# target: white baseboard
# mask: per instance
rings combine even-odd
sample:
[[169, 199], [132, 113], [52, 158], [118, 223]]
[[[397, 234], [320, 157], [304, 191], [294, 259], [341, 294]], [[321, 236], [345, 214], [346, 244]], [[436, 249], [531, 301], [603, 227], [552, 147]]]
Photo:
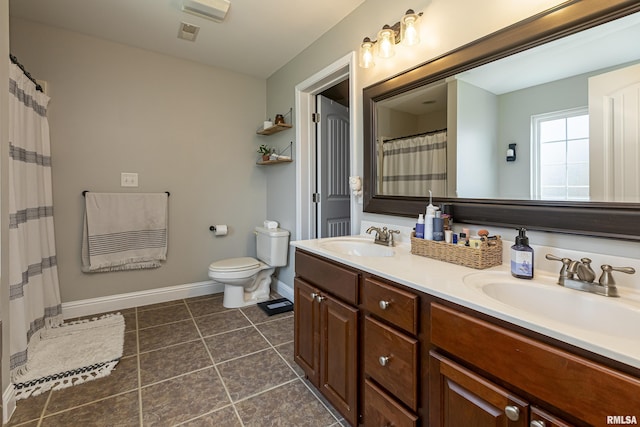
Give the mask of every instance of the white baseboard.
[[294, 295], [293, 288], [290, 286], [278, 280], [276, 284], [276, 289], [275, 289], [277, 293], [293, 302], [294, 302]]
[[7, 388], [3, 391], [2, 396], [2, 423], [4, 424], [8, 423], [9, 420], [16, 408], [15, 389], [13, 383], [10, 382]]
[[145, 305], [165, 302], [178, 299], [188, 298], [223, 292], [225, 285], [212, 281], [204, 281], [193, 283], [159, 288], [148, 290], [75, 301], [62, 304], [63, 317], [67, 319], [107, 312]]

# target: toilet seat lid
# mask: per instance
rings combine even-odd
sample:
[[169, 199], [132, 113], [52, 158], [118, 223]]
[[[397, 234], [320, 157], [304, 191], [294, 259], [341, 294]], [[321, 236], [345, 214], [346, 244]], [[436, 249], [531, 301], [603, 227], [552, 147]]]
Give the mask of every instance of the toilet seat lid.
[[209, 270], [230, 272], [235, 271], [241, 271], [254, 269], [260, 267], [260, 262], [254, 258], [248, 257], [241, 257], [237, 258], [233, 258], [225, 259], [213, 262], [209, 265]]

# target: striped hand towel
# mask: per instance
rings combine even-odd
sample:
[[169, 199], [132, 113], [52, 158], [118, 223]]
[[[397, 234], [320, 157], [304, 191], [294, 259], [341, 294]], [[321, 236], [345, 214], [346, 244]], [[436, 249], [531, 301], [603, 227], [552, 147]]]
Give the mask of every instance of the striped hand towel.
[[85, 211], [82, 244], [82, 272], [101, 272], [150, 268], [161, 267], [160, 261], [166, 260], [167, 246], [168, 193], [101, 193], [87, 192], [85, 196]]

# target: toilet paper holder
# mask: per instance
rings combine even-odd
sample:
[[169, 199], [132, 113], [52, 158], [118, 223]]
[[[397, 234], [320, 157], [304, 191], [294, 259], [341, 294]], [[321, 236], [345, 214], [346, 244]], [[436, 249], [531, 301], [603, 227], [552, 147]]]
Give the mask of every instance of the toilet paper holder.
[[223, 236], [227, 235], [228, 230], [226, 225], [210, 225], [209, 230], [213, 232], [217, 236]]

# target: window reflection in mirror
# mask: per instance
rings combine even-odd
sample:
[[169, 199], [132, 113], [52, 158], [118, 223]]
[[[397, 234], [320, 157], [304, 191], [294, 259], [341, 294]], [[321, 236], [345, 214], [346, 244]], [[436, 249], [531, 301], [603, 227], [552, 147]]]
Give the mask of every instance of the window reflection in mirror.
[[[640, 52], [636, 46], [640, 36], [640, 14], [635, 14], [459, 74], [442, 81], [376, 102], [376, 195], [427, 197], [430, 189], [436, 197], [541, 200], [640, 202], [640, 153], [637, 131], [640, 127]], [[589, 129], [581, 128], [579, 136], [566, 134], [563, 140], [556, 135], [545, 136], [537, 127], [560, 123], [546, 120], [567, 118], [565, 124], [583, 121], [585, 114], [589, 116]], [[517, 159], [511, 163], [505, 160], [508, 145], [517, 143]], [[437, 130], [446, 130], [436, 139]], [[573, 118], [578, 113], [583, 119]]]

